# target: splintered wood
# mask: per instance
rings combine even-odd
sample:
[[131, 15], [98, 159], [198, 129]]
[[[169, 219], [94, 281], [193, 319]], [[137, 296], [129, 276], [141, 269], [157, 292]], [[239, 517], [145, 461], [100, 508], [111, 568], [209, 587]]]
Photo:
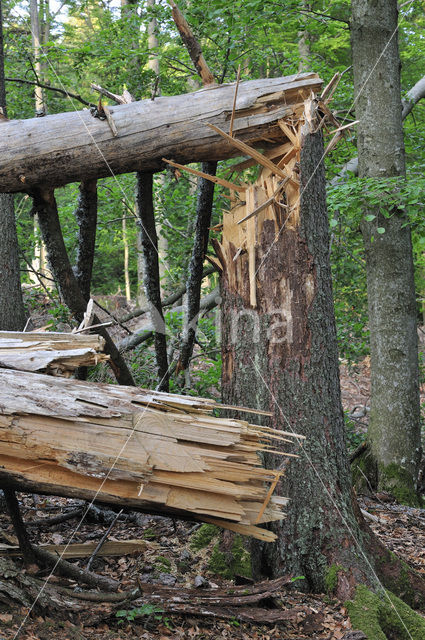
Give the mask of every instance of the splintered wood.
[[[208, 257], [221, 271], [225, 271], [232, 290], [236, 290], [235, 282], [243, 283], [247, 290], [247, 296], [252, 307], [257, 307], [257, 276], [258, 266], [256, 256], [258, 243], [263, 234], [264, 224], [268, 224], [268, 234], [270, 234], [270, 221], [276, 238], [285, 229], [295, 228], [299, 222], [300, 188], [298, 171], [300, 157], [302, 128], [307, 120], [312, 98], [307, 99], [302, 89], [297, 94], [291, 96], [293, 103], [289, 114], [277, 122], [283, 137], [270, 148], [270, 140], [263, 138], [264, 149], [263, 153], [242, 141], [233, 137], [213, 124], [207, 126], [248, 158], [229, 167], [228, 175], [238, 174], [255, 165], [259, 166], [259, 177], [251, 184], [231, 182], [214, 176], [202, 175], [229, 189], [230, 208], [223, 211], [222, 242], [213, 241], [217, 257]], [[163, 159], [169, 164], [199, 175], [199, 171]], [[329, 109], [321, 102], [324, 113], [323, 118], [336, 122], [334, 118], [328, 115]], [[273, 245], [273, 240], [269, 238], [269, 243]]]
[[[249, 300], [252, 307], [257, 306], [257, 270], [256, 249], [266, 221], [272, 221], [275, 238], [285, 228], [292, 228], [298, 224], [300, 195], [299, 188], [298, 167], [301, 144], [301, 128], [303, 124], [303, 111], [298, 105], [294, 110], [293, 115], [278, 123], [284, 136], [282, 143], [263, 154], [236, 141], [238, 148], [260, 166], [260, 174], [256, 181], [244, 190], [243, 195], [239, 195], [234, 191], [230, 191], [230, 210], [223, 212], [223, 229], [221, 242], [216, 244], [217, 255], [222, 267], [226, 269], [226, 275], [232, 281], [231, 288], [236, 290], [235, 281], [242, 282], [247, 279]], [[252, 164], [248, 161], [234, 166], [233, 170], [242, 171]]]
[[275, 535], [256, 524], [282, 519], [286, 498], [271, 495], [270, 489], [280, 472], [261, 468], [258, 452], [266, 449], [274, 439], [284, 440], [297, 448], [302, 441], [301, 437], [239, 420], [215, 417], [209, 413], [220, 406], [205, 399], [141, 390], [137, 388], [91, 383], [5, 369], [0, 371], [0, 486], [10, 485], [22, 490], [87, 499], [124, 506], [146, 512], [173, 515], [209, 522], [267, 541], [273, 540]]
[[94, 366], [100, 362], [108, 360], [109, 356], [104, 353], [104, 340], [98, 335], [81, 335], [47, 332], [16, 332], [2, 331], [0, 335], [0, 368], [6, 368], [25, 371], [45, 373], [68, 377], [79, 367], [88, 366]]

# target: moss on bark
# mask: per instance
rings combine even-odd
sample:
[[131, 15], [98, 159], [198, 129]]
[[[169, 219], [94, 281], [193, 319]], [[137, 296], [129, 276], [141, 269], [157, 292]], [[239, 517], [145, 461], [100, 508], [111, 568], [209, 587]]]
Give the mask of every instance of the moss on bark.
[[358, 585], [354, 600], [345, 603], [348, 610], [353, 628], [363, 631], [369, 640], [422, 640], [425, 636], [425, 620], [401, 600], [389, 591], [383, 591], [377, 594], [372, 592], [365, 585]]
[[389, 492], [396, 498], [397, 502], [414, 507], [421, 507], [421, 501], [416, 491], [412, 476], [409, 472], [400, 465], [394, 463], [387, 465], [379, 465], [379, 488]]

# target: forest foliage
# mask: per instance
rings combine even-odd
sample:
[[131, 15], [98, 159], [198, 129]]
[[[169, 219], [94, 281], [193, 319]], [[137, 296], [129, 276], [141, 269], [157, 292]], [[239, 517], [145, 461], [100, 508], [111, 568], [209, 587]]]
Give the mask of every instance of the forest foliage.
[[[136, 99], [149, 99], [158, 88], [163, 96], [190, 92], [200, 87], [199, 79], [174, 24], [168, 2], [160, 0], [150, 7], [146, 2], [119, 3], [115, 0], [68, 0], [63, 3], [41, 0], [39, 6], [42, 39], [41, 63], [44, 92], [48, 114], [84, 108], [78, 100], [54, 91], [53, 87], [75, 93], [89, 103], [97, 103], [98, 95], [89, 87], [92, 82], [120, 95], [127, 88]], [[197, 1], [181, 0], [179, 4], [203, 49], [204, 56], [218, 83], [235, 81], [239, 64], [242, 80], [289, 75], [300, 71], [300, 48], [295, 45], [303, 34], [308, 49], [308, 70], [316, 71], [326, 84], [336, 72], [344, 72], [331, 106], [342, 124], [354, 120], [353, 85], [350, 55], [350, 0], [306, 2], [302, 0], [234, 0]], [[419, 103], [405, 121], [407, 179], [358, 180], [351, 177], [331, 183], [345, 162], [356, 155], [355, 127], [326, 159], [335, 307], [341, 356], [353, 365], [368, 353], [367, 304], [363, 247], [359, 228], [365, 204], [378, 206], [385, 219], [395, 208], [407, 212], [412, 227], [418, 299], [418, 319], [425, 309], [425, 238], [422, 212], [425, 183], [423, 174], [425, 105]], [[132, 296], [136, 298], [138, 287], [137, 251], [135, 215], [135, 177], [131, 174], [99, 180], [99, 215], [92, 289], [97, 297], [124, 292], [124, 256], [123, 216], [127, 221], [125, 233], [129, 248], [129, 271]], [[155, 213], [168, 249], [160, 256], [165, 265], [162, 286], [166, 295], [185, 282], [192, 247], [196, 201], [196, 178], [184, 174], [178, 181], [168, 170], [155, 180]], [[8, 109], [10, 118], [34, 117], [34, 84], [36, 76], [28, 2], [3, 1]], [[402, 65], [402, 86], [404, 94], [422, 77], [425, 52], [423, 1], [418, 0], [401, 6], [399, 35]], [[205, 394], [220, 377], [220, 361], [214, 319], [203, 318], [198, 338], [207, 366], [194, 381], [197, 391]], [[28, 281], [27, 265], [33, 259], [34, 233], [30, 197], [17, 194], [15, 202], [17, 225], [22, 259], [23, 281]], [[74, 216], [79, 185], [69, 185], [56, 191], [64, 237], [72, 262], [77, 248], [77, 224]], [[132, 356], [140, 385], [154, 385], [153, 355], [148, 345], [141, 345]], [[167, 324], [171, 337], [180, 335], [182, 314], [167, 313]], [[216, 188], [212, 227], [219, 223], [225, 201]], [[158, 47], [154, 50], [148, 48], [148, 24], [155, 18]], [[53, 310], [52, 327], [66, 318], [66, 310], [57, 302]], [[159, 84], [148, 63], [153, 54], [159, 61]], [[206, 292], [217, 284], [214, 276], [207, 281]], [[224, 175], [229, 162], [221, 162], [218, 175]]]

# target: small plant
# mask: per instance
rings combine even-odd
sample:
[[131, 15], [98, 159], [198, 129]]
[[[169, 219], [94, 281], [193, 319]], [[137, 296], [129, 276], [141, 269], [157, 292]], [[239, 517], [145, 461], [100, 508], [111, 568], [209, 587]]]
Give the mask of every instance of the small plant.
[[120, 610], [116, 612], [116, 617], [121, 618], [120, 623], [121, 623], [125, 620], [131, 622], [138, 618], [146, 617], [149, 619], [153, 617], [154, 620], [162, 620], [163, 609], [157, 605], [146, 603], [139, 607], [127, 610]]

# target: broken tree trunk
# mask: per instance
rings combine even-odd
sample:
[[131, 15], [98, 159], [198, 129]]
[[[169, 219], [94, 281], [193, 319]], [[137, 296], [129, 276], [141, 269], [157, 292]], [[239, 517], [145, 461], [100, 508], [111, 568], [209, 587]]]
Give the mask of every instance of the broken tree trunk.
[[[60, 114], [26, 120], [17, 120], [1, 123], [0, 152], [0, 192], [28, 191], [46, 185], [52, 188], [72, 182], [98, 178], [133, 171], [156, 171], [161, 169], [163, 156], [182, 162], [210, 161], [238, 155], [238, 151], [205, 125], [208, 121], [227, 130], [231, 118], [235, 89], [234, 84], [206, 88], [191, 94], [142, 101], [110, 107], [109, 111], [116, 127], [117, 136], [111, 129], [107, 121], [93, 117], [88, 110]], [[276, 121], [292, 112], [294, 105], [299, 104], [313, 91], [319, 91], [322, 83], [317, 74], [309, 73], [279, 78], [272, 78], [248, 81], [239, 85], [233, 130], [237, 137], [249, 143], [264, 146], [282, 135]]]
[[[26, 491], [95, 500], [151, 513], [163, 513], [209, 522], [268, 541], [274, 539], [274, 534], [254, 526], [258, 523], [282, 519], [281, 509], [287, 499], [272, 496], [268, 484], [275, 485], [276, 472], [262, 469], [257, 452], [268, 449], [268, 442], [273, 434], [268, 428], [251, 425], [247, 422], [213, 417], [207, 413], [220, 405], [208, 400], [141, 390], [131, 387], [90, 383], [29, 373], [0, 370], [0, 485]], [[292, 442], [292, 436], [285, 436], [286, 441]]]
[[[300, 470], [301, 459], [291, 465], [280, 488], [292, 498], [284, 523], [271, 525], [278, 535], [277, 544], [267, 549], [257, 547], [253, 556], [255, 573], [272, 576], [287, 573], [305, 576], [304, 588], [324, 590], [327, 568], [332, 565], [345, 567], [335, 581], [335, 591], [343, 598], [348, 596], [356, 581], [371, 583], [369, 560], [363, 551], [360, 530], [353, 510], [350, 473], [346, 452], [344, 423], [340, 397], [338, 359], [332, 296], [322, 139], [320, 125], [323, 115], [321, 101], [308, 100], [299, 116], [279, 122], [287, 142], [272, 163], [260, 158], [263, 168], [258, 180], [247, 189], [240, 203], [232, 193], [231, 210], [224, 215], [222, 242], [215, 245], [221, 268], [222, 319], [223, 397], [225, 402], [269, 409], [273, 414], [270, 423], [274, 428], [300, 432], [308, 438], [302, 450], [303, 466]], [[266, 454], [267, 463], [276, 468], [276, 458]]]
[[97, 335], [81, 335], [47, 332], [40, 333], [34, 332], [27, 333], [21, 332], [0, 332], [0, 368], [5, 368], [23, 371], [43, 373], [68, 377], [78, 368], [84, 366], [94, 366], [101, 362], [109, 360], [109, 356], [103, 353], [105, 343], [104, 339]]

